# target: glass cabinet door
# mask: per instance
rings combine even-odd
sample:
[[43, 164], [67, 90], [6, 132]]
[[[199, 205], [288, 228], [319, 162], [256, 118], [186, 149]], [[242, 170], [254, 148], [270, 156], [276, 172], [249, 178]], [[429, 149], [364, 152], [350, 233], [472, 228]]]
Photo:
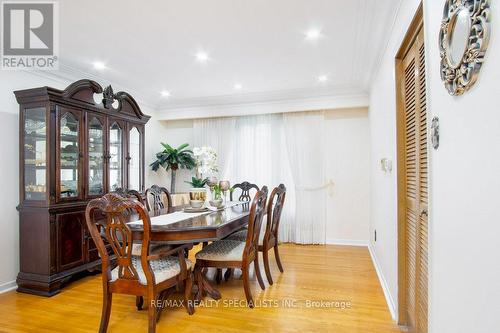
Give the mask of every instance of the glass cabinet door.
[[130, 130], [129, 133], [129, 147], [128, 154], [129, 152], [128, 161], [129, 174], [128, 183], [128, 189], [132, 189], [134, 190], [141, 191], [141, 134], [137, 127], [133, 126]]
[[101, 118], [89, 114], [89, 119], [87, 127], [88, 133], [87, 138], [88, 156], [88, 161], [87, 194], [89, 196], [99, 196], [104, 194], [104, 156], [105, 152], [104, 133], [104, 122]]
[[24, 200], [45, 200], [47, 187], [46, 178], [47, 165], [46, 156], [46, 136], [47, 132], [46, 111], [46, 107], [24, 109], [24, 185]]
[[80, 149], [79, 141], [80, 135], [80, 124], [79, 117], [75, 114], [71, 112], [62, 110], [60, 113], [59, 124], [59, 167], [60, 171], [59, 178], [59, 197], [63, 199], [66, 198], [75, 198], [79, 197], [79, 171]]
[[116, 121], [111, 123], [109, 130], [109, 181], [108, 183], [109, 187], [109, 191], [114, 191], [118, 188], [122, 188], [123, 180], [123, 127]]

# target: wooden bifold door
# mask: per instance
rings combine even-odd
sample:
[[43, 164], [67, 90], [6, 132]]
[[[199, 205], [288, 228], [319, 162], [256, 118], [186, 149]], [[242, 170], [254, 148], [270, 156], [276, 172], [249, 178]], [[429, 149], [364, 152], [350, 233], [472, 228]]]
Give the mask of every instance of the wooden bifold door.
[[417, 14], [398, 56], [396, 64], [397, 78], [398, 110], [398, 184], [399, 288], [399, 323], [408, 327], [410, 332], [424, 333], [428, 331], [428, 182], [426, 90], [424, 33], [421, 15]]

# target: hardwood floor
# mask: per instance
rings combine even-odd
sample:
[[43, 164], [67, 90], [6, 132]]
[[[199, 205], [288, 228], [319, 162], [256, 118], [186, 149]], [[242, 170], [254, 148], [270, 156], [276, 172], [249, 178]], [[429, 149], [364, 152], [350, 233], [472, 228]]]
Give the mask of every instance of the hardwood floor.
[[[266, 291], [261, 290], [252, 271], [251, 277], [256, 308], [250, 309], [244, 306], [245, 298], [240, 274], [236, 273], [233, 279], [218, 286], [223, 298], [217, 303], [207, 298], [205, 303], [197, 307], [194, 315], [190, 317], [182, 306], [165, 308], [157, 328], [157, 332], [252, 332], [364, 332], [376, 333], [401, 332], [392, 320], [368, 250], [363, 247], [333, 246], [302, 246], [285, 244], [280, 246], [281, 256], [285, 271], [281, 275], [271, 254], [272, 274], [275, 282], [273, 286], [266, 285]], [[14, 291], [0, 295], [0, 332], [94, 332], [98, 330], [101, 311], [101, 285], [100, 274], [84, 278], [69, 285], [58, 295], [47, 298], [18, 293]], [[135, 307], [135, 296], [114, 295], [111, 317], [108, 332], [147, 332], [147, 310], [137, 311]], [[330, 303], [330, 307], [308, 307], [308, 301], [350, 301], [351, 307], [340, 308], [334, 303]], [[172, 295], [172, 301], [181, 300], [181, 293]], [[237, 302], [234, 306], [225, 307], [230, 302]], [[288, 307], [283, 300], [289, 300]], [[208, 271], [212, 276], [215, 271]]]

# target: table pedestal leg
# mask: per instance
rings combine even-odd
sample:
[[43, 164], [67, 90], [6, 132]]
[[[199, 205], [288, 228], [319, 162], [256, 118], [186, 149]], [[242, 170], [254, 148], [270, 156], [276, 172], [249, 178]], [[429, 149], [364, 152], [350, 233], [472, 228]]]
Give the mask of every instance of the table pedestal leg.
[[201, 268], [197, 267], [195, 269], [195, 282], [198, 288], [196, 296], [196, 299], [199, 301], [207, 294], [212, 298], [216, 300], [220, 299], [221, 295], [219, 291], [211, 285], [206, 276]]

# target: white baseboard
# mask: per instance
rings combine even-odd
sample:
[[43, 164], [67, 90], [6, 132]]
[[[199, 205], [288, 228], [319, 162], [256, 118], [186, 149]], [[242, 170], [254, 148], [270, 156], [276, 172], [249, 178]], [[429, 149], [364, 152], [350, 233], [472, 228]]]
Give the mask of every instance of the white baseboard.
[[371, 257], [377, 273], [378, 277], [384, 293], [389, 310], [391, 314], [392, 319], [395, 321], [397, 320], [396, 312], [396, 308], [394, 300], [391, 295], [389, 289], [388, 284], [385, 278], [381, 269], [373, 248], [371, 244], [368, 247]]
[[327, 245], [336, 245], [355, 246], [368, 246], [368, 241], [364, 240], [360, 240], [340, 239], [327, 239], [326, 242]]
[[2, 284], [0, 284], [0, 294], [16, 289], [17, 287], [16, 281], [15, 280]]

